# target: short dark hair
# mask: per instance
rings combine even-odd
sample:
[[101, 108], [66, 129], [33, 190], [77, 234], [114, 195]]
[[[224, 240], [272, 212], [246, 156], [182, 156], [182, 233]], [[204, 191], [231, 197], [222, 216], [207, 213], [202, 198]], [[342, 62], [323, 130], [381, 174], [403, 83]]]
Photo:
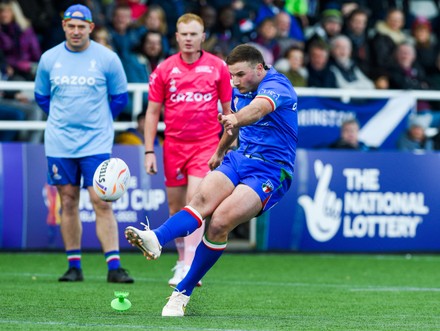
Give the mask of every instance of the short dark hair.
[[142, 112], [137, 115], [137, 121], [141, 120], [141, 119], [146, 117], [146, 110], [145, 108]]
[[260, 63], [266, 68], [266, 64], [265, 64], [263, 56], [260, 51], [256, 48], [252, 46], [246, 44], [242, 44], [235, 47], [226, 58], [225, 62], [229, 65], [232, 65], [241, 62], [248, 62], [255, 66]]

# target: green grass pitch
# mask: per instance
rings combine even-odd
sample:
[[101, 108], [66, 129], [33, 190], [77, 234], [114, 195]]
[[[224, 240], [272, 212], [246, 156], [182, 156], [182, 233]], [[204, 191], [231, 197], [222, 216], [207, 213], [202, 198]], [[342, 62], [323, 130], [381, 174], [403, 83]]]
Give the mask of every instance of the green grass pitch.
[[[375, 330], [440, 330], [440, 256], [430, 255], [346, 255], [324, 254], [233, 254], [226, 252], [219, 261], [203, 280], [203, 286], [194, 290], [185, 318], [161, 318], [161, 310], [172, 290], [166, 285], [177, 255], [167, 252], [157, 261], [146, 261], [140, 253], [122, 253], [123, 265], [136, 280], [135, 284], [120, 285], [106, 283], [106, 268], [103, 254], [83, 252], [84, 283], [58, 283], [57, 278], [66, 270], [67, 264], [63, 253], [0, 253], [0, 330], [206, 330]], [[119, 312], [112, 309], [110, 303], [115, 298], [114, 291], [128, 291], [132, 307], [128, 311]]]

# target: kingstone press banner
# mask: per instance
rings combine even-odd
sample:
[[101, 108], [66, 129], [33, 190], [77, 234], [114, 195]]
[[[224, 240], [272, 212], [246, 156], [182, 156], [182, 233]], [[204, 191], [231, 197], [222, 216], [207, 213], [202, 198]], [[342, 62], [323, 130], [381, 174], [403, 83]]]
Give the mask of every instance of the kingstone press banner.
[[403, 94], [389, 99], [366, 101], [360, 101], [355, 99], [348, 103], [343, 103], [337, 99], [313, 97], [299, 97], [298, 106], [299, 135], [300, 139], [299, 146], [302, 148], [325, 148], [334, 141], [339, 138], [341, 124], [345, 121], [353, 118], [357, 119], [360, 124], [360, 140], [369, 146], [383, 149], [395, 149], [398, 138], [403, 131], [407, 128], [408, 118], [415, 110], [416, 100], [411, 96], [407, 94]]
[[[440, 230], [440, 205], [437, 200], [440, 195], [440, 187], [432, 174], [437, 174], [440, 154], [415, 155], [410, 153], [388, 152], [373, 152], [367, 153], [351, 152], [299, 151], [295, 188], [290, 191], [285, 202], [270, 212], [269, 248], [286, 249], [287, 243], [290, 249], [302, 251], [359, 252], [409, 252], [413, 251], [426, 252], [440, 250], [440, 241], [438, 237]], [[280, 233], [279, 225], [283, 232], [289, 233], [290, 242], [282, 241], [284, 247], [280, 247], [278, 240]]]

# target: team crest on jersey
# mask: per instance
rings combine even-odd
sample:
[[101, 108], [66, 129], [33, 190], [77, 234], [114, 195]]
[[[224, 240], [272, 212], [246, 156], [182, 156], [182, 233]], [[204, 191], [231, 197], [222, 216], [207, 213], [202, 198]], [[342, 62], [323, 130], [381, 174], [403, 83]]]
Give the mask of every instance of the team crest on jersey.
[[97, 61], [94, 59], [90, 61], [90, 66], [88, 70], [89, 71], [94, 71], [98, 70], [96, 68]]
[[154, 84], [154, 81], [157, 76], [157, 74], [153, 72], [150, 76], [149, 80], [149, 84], [152, 85]]
[[169, 91], [172, 92], [172, 93], [177, 91], [176, 85], [176, 81], [173, 79], [171, 79], [170, 82], [170, 86]]
[[62, 68], [62, 64], [61, 63], [57, 61], [54, 65], [54, 69], [58, 69]]
[[212, 73], [213, 71], [213, 67], [211, 66], [198, 66], [195, 68], [195, 72], [198, 73], [204, 72], [207, 73]]
[[262, 184], [262, 188], [263, 192], [268, 193], [272, 191], [273, 191], [274, 187], [270, 180], [267, 180], [266, 182]]
[[183, 173], [182, 173], [180, 168], [179, 167], [176, 171], [176, 175], [175, 179], [177, 180], [181, 180], [185, 178], [184, 177]]
[[54, 180], [59, 180], [63, 177], [58, 173], [58, 168], [55, 163], [54, 165], [53, 163], [52, 168], [53, 175], [52, 176]]
[[178, 67], [173, 67], [173, 69], [172, 69], [170, 74], [181, 74], [182, 72], [180, 71]]

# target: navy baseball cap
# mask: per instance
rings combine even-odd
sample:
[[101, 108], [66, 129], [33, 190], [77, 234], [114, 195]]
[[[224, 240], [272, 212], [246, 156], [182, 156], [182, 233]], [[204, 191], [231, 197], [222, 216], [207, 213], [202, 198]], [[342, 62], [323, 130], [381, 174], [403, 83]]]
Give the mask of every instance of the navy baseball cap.
[[64, 20], [77, 19], [89, 22], [93, 22], [92, 20], [92, 16], [91, 12], [88, 7], [87, 7], [83, 5], [77, 4], [69, 7], [64, 13]]

